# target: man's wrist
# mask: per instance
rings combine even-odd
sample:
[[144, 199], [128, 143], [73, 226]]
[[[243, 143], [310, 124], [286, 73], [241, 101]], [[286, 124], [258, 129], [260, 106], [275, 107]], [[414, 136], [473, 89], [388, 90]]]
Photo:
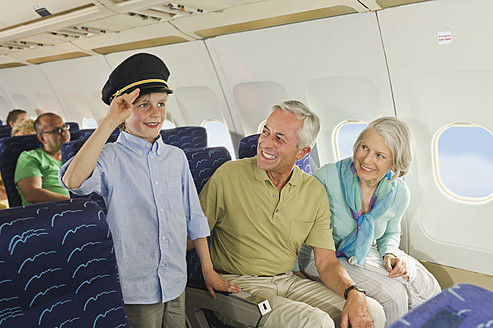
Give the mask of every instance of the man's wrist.
[[355, 290], [362, 293], [366, 295], [366, 291], [362, 288], [359, 286], [355, 284], [352, 285], [345, 289], [344, 293], [344, 297], [347, 301], [348, 296], [350, 291]]

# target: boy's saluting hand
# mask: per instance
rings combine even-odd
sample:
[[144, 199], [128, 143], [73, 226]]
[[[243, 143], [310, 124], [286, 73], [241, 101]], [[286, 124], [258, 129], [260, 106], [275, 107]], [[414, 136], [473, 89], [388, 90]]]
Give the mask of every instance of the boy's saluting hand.
[[110, 105], [108, 115], [107, 113], [107, 118], [111, 120], [117, 127], [121, 123], [125, 121], [131, 114], [133, 110], [133, 104], [139, 95], [141, 89], [137, 88], [130, 93], [129, 94], [125, 93], [113, 99]]

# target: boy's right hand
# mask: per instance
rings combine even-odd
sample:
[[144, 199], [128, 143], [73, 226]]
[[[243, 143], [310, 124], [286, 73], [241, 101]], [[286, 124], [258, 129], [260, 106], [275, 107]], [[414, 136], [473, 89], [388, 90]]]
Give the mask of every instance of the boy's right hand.
[[109, 110], [107, 117], [110, 120], [115, 124], [115, 122], [117, 126], [126, 120], [131, 114], [133, 110], [133, 103], [139, 95], [140, 91], [139, 87], [129, 94], [125, 93], [113, 99], [110, 105]]
[[228, 292], [233, 293], [241, 291], [241, 287], [234, 283], [233, 283], [228, 280], [223, 278], [219, 275], [213, 270], [209, 271], [203, 272], [204, 276], [204, 280], [207, 288], [213, 299], [217, 299], [216, 298], [215, 290], [224, 292]]

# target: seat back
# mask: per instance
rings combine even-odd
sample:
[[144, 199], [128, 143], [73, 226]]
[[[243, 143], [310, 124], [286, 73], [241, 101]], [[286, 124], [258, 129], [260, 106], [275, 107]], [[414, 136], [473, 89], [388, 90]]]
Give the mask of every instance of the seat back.
[[198, 194], [200, 192], [214, 172], [223, 164], [231, 159], [229, 152], [225, 147], [220, 146], [218, 147], [211, 147], [192, 149], [185, 151], [188, 160], [191, 173], [194, 179], [195, 184]]
[[[80, 129], [73, 131], [71, 131], [71, 140], [88, 139], [96, 129], [92, 128], [90, 129]], [[119, 134], [120, 133], [120, 129], [118, 127], [112, 132], [111, 136], [116, 138]]]
[[0, 138], [10, 137], [11, 135], [11, 131], [13, 129], [9, 126], [0, 126]]
[[171, 129], [161, 130], [161, 134], [164, 143], [178, 147], [185, 151], [186, 150], [201, 148], [207, 147], [207, 132], [205, 128], [200, 126], [184, 126]]
[[388, 327], [393, 328], [428, 327], [426, 328], [439, 327], [490, 327], [493, 323], [492, 309], [493, 299], [493, 292], [474, 285], [461, 283], [448, 288], [419, 306], [414, 308], [409, 312]]
[[[202, 148], [185, 151], [188, 160], [191, 173], [198, 193], [200, 193], [207, 182], [216, 170], [223, 164], [232, 159], [228, 151], [225, 147], [211, 147], [209, 148]], [[187, 252], [188, 278], [188, 283], [195, 286], [203, 284], [203, 278], [199, 259], [195, 249]]]
[[74, 131], [79, 130], [79, 124], [76, 122], [65, 122], [66, 125], [69, 126], [69, 131]]
[[[270, 306], [267, 300], [253, 296], [244, 292], [232, 295], [225, 293], [217, 293], [217, 298], [214, 302], [205, 288], [202, 273], [200, 261], [194, 248], [187, 252], [187, 266], [188, 276], [186, 298], [187, 302], [186, 307], [187, 315], [191, 323], [195, 327], [199, 327], [203, 328], [208, 327], [229, 328], [229, 326], [225, 325], [216, 317], [215, 313], [219, 313], [222, 315], [242, 324], [242, 326], [254, 326], [259, 322], [261, 317], [270, 311]], [[191, 173], [193, 177], [198, 192], [199, 194], [207, 182], [217, 169], [223, 164], [232, 159], [226, 147], [211, 147], [185, 151], [188, 160]], [[255, 300], [253, 303], [248, 300]]]
[[18, 156], [24, 151], [36, 149], [42, 147], [42, 143], [38, 140], [36, 135], [27, 135], [25, 136], [20, 136], [4, 138], [0, 139], [0, 172], [6, 189], [9, 205], [10, 207], [21, 206], [22, 202], [14, 181], [14, 177]]
[[94, 203], [86, 199], [78, 199], [38, 204], [0, 211], [0, 328], [36, 327], [128, 327], [113, 247], [113, 242], [104, 215]]
[[[247, 136], [240, 140], [238, 153], [240, 158], [253, 157], [257, 154], [257, 145], [260, 134], [255, 134], [253, 135]], [[309, 153], [295, 163], [297, 166], [306, 173], [311, 175], [312, 171], [310, 163], [310, 155]]]

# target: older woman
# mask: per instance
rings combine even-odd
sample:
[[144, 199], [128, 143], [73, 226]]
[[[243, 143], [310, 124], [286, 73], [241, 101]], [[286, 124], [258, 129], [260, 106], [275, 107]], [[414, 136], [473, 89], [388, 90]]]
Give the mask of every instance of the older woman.
[[[360, 133], [353, 147], [353, 157], [323, 166], [314, 175], [326, 188], [332, 213], [331, 223], [339, 260], [355, 283], [364, 289], [369, 296], [377, 300], [384, 308], [388, 326], [402, 316], [411, 308], [440, 292], [440, 287], [434, 277], [417, 261], [399, 249], [401, 219], [409, 204], [410, 194], [406, 183], [400, 178], [407, 173], [411, 164], [411, 135], [406, 124], [393, 117], [384, 117], [373, 121]], [[303, 244], [299, 257], [300, 270], [307, 276], [316, 280], [318, 276], [311, 249]]]

